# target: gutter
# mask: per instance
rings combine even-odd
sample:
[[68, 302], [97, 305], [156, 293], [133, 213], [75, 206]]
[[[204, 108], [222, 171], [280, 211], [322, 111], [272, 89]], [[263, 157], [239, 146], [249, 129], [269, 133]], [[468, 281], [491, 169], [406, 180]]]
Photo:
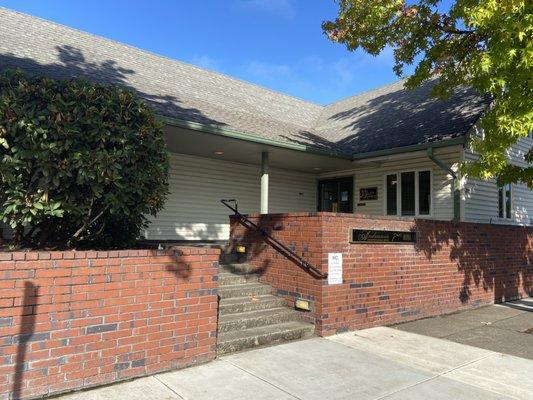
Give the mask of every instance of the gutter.
[[427, 154], [428, 158], [432, 161], [439, 167], [451, 175], [453, 179], [452, 186], [453, 203], [453, 207], [454, 221], [460, 221], [460, 182], [458, 174], [449, 167], [442, 161], [436, 158], [433, 151], [434, 147], [427, 147]]
[[271, 146], [313, 154], [338, 158], [342, 159], [351, 160], [350, 156], [325, 151], [321, 151], [302, 144], [288, 142], [264, 137], [250, 134], [228, 128], [221, 126], [199, 123], [180, 119], [157, 115], [158, 119], [168, 125], [184, 128], [195, 131], [213, 134], [239, 140]]
[[426, 150], [429, 148], [434, 148], [445, 147], [462, 144], [466, 143], [466, 138], [463, 136], [459, 136], [451, 139], [432, 142], [400, 147], [369, 152], [363, 153], [357, 153], [352, 155], [352, 160], [357, 160], [382, 156], [392, 155], [402, 153], [418, 151], [422, 150]]
[[168, 125], [184, 128], [195, 131], [213, 134], [239, 140], [266, 145], [318, 155], [325, 156], [354, 161], [363, 159], [424, 150], [431, 148], [447, 147], [466, 143], [466, 138], [463, 136], [456, 137], [451, 139], [388, 149], [362, 153], [356, 153], [351, 156], [326, 151], [322, 151], [302, 144], [288, 142], [250, 134], [221, 126], [200, 123], [159, 115], [157, 115], [157, 118]]

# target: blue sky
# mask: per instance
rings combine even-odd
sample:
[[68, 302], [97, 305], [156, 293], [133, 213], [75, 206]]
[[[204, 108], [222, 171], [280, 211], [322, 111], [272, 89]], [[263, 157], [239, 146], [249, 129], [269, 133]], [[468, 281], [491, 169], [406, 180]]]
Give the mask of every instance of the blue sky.
[[386, 51], [376, 58], [361, 52], [349, 53], [343, 46], [329, 42], [321, 30], [321, 21], [336, 17], [336, 6], [333, 0], [166, 0], [0, 0], [1, 6], [44, 18], [122, 42], [179, 60], [191, 63], [323, 105], [393, 81], [397, 79], [392, 71], [393, 59], [391, 51]]

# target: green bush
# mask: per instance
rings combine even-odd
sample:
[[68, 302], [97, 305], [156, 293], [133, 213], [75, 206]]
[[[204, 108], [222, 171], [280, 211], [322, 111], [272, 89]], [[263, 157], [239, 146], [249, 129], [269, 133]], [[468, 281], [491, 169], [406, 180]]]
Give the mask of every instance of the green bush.
[[18, 71], [4, 71], [0, 76], [0, 218], [14, 229], [14, 242], [18, 245], [69, 247], [118, 247], [132, 244], [147, 224], [146, 215], [155, 215], [163, 206], [167, 194], [168, 157], [161, 126], [152, 112], [131, 90], [114, 86], [105, 86], [82, 80], [54, 80], [43, 77], [30, 77]]

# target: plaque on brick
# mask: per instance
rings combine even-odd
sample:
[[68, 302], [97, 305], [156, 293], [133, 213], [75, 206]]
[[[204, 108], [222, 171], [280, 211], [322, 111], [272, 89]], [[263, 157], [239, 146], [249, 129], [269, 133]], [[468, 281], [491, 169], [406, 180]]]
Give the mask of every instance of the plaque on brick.
[[416, 243], [416, 232], [412, 231], [395, 231], [383, 230], [361, 229], [352, 229], [352, 242], [361, 243]]

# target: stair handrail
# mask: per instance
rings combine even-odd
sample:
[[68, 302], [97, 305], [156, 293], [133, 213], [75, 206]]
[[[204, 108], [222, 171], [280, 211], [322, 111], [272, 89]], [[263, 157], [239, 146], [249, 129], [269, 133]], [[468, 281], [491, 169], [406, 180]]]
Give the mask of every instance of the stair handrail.
[[[309, 273], [321, 279], [326, 279], [328, 275], [312, 264], [307, 261], [287, 246], [271, 235], [263, 228], [257, 225], [246, 216], [242, 214], [238, 211], [238, 203], [236, 199], [221, 199], [220, 202], [235, 213], [233, 214], [238, 218], [238, 222], [246, 228], [252, 228], [258, 232], [267, 239], [266, 241], [273, 248], [281, 254], [297, 263]], [[234, 203], [234, 207], [228, 203]]]

